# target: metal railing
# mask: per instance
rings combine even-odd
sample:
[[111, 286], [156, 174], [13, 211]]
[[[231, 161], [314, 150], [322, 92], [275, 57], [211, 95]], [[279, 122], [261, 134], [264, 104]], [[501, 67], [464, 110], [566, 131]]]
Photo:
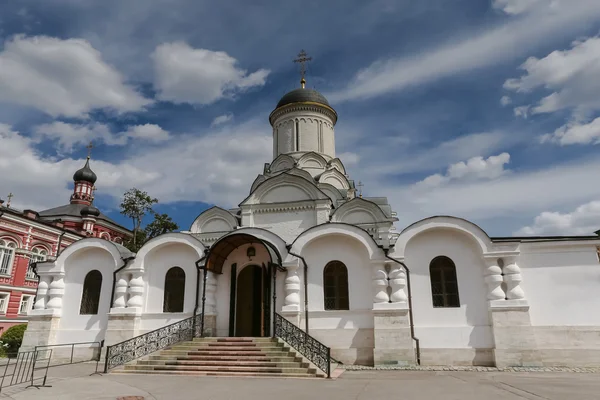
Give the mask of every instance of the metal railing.
[[279, 314], [275, 312], [274, 331], [274, 335], [280, 338], [318, 367], [320, 369], [326, 373], [329, 379], [331, 376], [331, 353], [330, 348], [326, 346], [289, 321]]
[[179, 342], [191, 340], [195, 337], [201, 337], [201, 326], [202, 314], [197, 315], [160, 328], [135, 337], [125, 341], [111, 346], [107, 346], [104, 370], [104, 374], [109, 370], [129, 362], [162, 349], [168, 346]]
[[[70, 346], [69, 356], [63, 359], [62, 363], [51, 364], [50, 366], [60, 366], [81, 363], [85, 362], [96, 361], [96, 368], [94, 374], [98, 373], [99, 364], [101, 357], [101, 351], [105, 341], [93, 341], [91, 342], [80, 342], [64, 344], [44, 345], [35, 346], [34, 351], [38, 351], [40, 353], [40, 357], [44, 357], [44, 354], [54, 349], [59, 350], [53, 354], [55, 355], [60, 354], [59, 348], [69, 348]], [[90, 350], [96, 349], [89, 358], [81, 357], [75, 357], [75, 348], [82, 346], [88, 346], [87, 349]], [[48, 357], [49, 360], [52, 357]], [[59, 362], [62, 359], [58, 359]]]
[[[14, 358], [8, 358], [3, 370], [0, 382], [0, 394], [3, 388], [25, 383], [29, 383], [28, 387], [45, 387], [52, 353], [52, 350], [48, 350], [50, 354], [48, 358], [41, 357], [41, 351], [35, 351], [18, 352]], [[36, 371], [45, 370], [42, 376], [36, 376]], [[42, 380], [41, 385], [34, 383], [38, 380]], [[43, 361], [47, 361], [44, 366]]]

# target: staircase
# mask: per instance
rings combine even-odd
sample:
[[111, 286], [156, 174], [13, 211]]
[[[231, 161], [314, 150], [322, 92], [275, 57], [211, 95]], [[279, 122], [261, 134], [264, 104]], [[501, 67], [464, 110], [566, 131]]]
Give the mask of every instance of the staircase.
[[191, 341], [178, 343], [112, 371], [116, 373], [161, 374], [215, 376], [254, 376], [299, 377], [326, 377], [324, 373], [308, 363], [292, 349], [276, 338], [252, 338], [232, 337], [212, 338], [196, 338]]

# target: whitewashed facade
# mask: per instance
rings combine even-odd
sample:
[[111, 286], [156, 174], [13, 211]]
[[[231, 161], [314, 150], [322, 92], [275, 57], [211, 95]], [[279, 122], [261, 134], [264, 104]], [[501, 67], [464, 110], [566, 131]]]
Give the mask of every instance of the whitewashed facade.
[[[338, 116], [320, 93], [301, 87], [285, 95], [270, 116], [273, 133], [273, 159], [251, 185], [248, 196], [232, 211], [213, 206], [198, 216], [188, 231], [163, 235], [146, 243], [136, 255], [117, 244], [96, 238], [83, 239], [69, 246], [54, 261], [38, 264], [39, 288], [23, 346], [103, 340], [110, 345], [204, 311], [208, 333], [220, 336], [258, 336], [269, 334], [274, 310], [332, 348], [332, 357], [348, 364], [494, 365], [499, 366], [548, 365], [587, 366], [600, 364], [600, 272], [598, 236], [540, 238], [490, 238], [482, 229], [467, 220], [446, 216], [430, 217], [396, 231], [397, 218], [385, 198], [361, 198], [335, 151], [334, 127]], [[208, 270], [203, 304], [203, 268]]]

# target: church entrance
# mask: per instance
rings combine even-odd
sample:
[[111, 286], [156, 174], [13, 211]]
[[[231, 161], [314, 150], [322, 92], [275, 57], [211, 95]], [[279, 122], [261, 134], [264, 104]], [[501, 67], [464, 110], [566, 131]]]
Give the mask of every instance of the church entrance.
[[232, 267], [232, 293], [231, 306], [230, 326], [230, 335], [241, 337], [260, 337], [269, 335], [270, 289], [270, 271], [266, 266], [248, 265], [236, 276], [236, 266]]

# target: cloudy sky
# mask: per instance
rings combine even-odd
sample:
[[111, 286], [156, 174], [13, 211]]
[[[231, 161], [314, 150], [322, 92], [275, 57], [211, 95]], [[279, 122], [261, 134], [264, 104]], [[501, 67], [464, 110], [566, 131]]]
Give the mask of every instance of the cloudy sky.
[[0, 198], [14, 192], [13, 206], [40, 210], [69, 202], [72, 173], [84, 163], [87, 142], [94, 141], [92, 166], [98, 175], [96, 205], [121, 223], [128, 224], [118, 213], [119, 196], [133, 185], [160, 199], [159, 211], [169, 213], [186, 230], [198, 213], [213, 204], [234, 207], [247, 195], [251, 183], [272, 155], [268, 115], [282, 94], [298, 86], [298, 66], [291, 61], [302, 48], [313, 57], [307, 76], [308, 86], [324, 92], [340, 116], [336, 129], [337, 150], [354, 180], [363, 182], [365, 196], [387, 196], [399, 214], [398, 230], [428, 215], [454, 215], [472, 220], [493, 236], [565, 234], [591, 234], [600, 227], [600, 95], [600, 0], [438, 0], [306, 1], [103, 0], [24, 0], [0, 2]]

